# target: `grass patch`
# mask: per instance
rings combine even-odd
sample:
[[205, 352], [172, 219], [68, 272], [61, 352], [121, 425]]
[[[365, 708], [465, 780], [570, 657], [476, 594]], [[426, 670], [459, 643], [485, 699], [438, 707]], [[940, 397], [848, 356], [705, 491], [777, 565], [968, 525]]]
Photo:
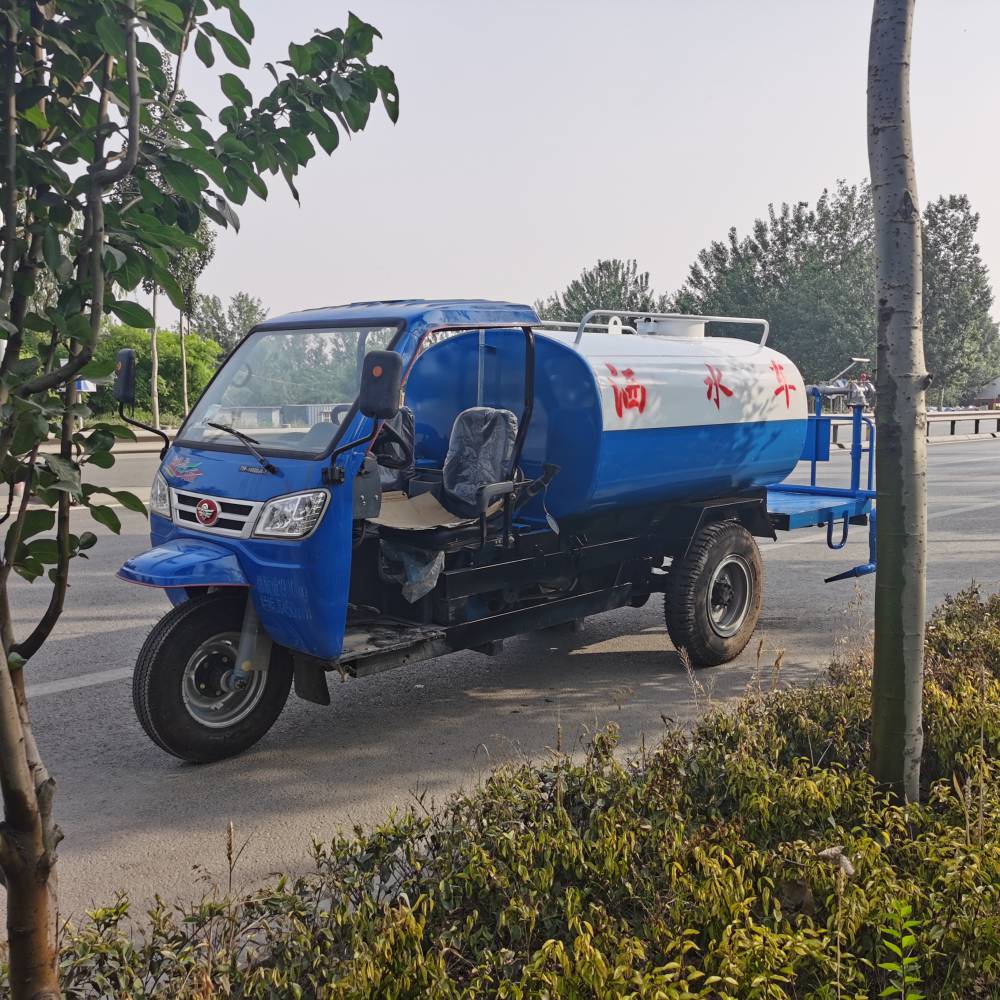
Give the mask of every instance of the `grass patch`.
[[923, 802], [904, 809], [887, 801], [867, 775], [870, 670], [863, 660], [833, 668], [829, 683], [746, 698], [733, 711], [713, 713], [689, 733], [668, 729], [658, 747], [626, 760], [616, 753], [613, 728], [597, 736], [583, 760], [500, 767], [471, 795], [459, 795], [430, 816], [414, 810], [315, 848], [315, 869], [306, 877], [280, 880], [236, 899], [219, 890], [188, 911], [157, 906], [145, 931], [130, 930], [127, 901], [120, 899], [65, 935], [62, 964], [66, 997], [284, 998], [533, 997], [710, 998], [1000, 997], [1000, 599], [969, 590], [938, 609], [928, 629]]

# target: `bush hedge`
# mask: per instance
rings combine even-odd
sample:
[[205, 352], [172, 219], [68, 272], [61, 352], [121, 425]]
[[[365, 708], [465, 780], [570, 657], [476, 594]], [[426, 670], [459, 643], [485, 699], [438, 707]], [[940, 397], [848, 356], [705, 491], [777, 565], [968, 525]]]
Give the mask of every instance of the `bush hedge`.
[[410, 811], [315, 849], [315, 869], [304, 878], [282, 878], [245, 898], [231, 899], [219, 892], [184, 912], [158, 905], [144, 930], [130, 929], [126, 899], [91, 914], [86, 925], [66, 933], [62, 964], [67, 997], [285, 998], [526, 997], [745, 998], [1000, 997], [1000, 599], [969, 590], [939, 608], [928, 628], [923, 802], [903, 808], [890, 802], [866, 775], [870, 672], [864, 659], [834, 667], [828, 684], [748, 696], [732, 711], [711, 713], [691, 733], [670, 729], [656, 748], [622, 760], [611, 729], [596, 738], [583, 759], [500, 767], [471, 795], [460, 795], [431, 815]]

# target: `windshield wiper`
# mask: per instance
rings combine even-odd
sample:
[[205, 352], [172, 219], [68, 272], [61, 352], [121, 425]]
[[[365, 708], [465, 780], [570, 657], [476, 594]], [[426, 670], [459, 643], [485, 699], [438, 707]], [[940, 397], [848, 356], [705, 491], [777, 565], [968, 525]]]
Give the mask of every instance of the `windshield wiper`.
[[205, 421], [206, 426], [231, 434], [243, 443], [247, 449], [265, 470], [271, 474], [278, 475], [279, 471], [262, 453], [256, 446], [260, 442], [231, 426], [211, 421]]

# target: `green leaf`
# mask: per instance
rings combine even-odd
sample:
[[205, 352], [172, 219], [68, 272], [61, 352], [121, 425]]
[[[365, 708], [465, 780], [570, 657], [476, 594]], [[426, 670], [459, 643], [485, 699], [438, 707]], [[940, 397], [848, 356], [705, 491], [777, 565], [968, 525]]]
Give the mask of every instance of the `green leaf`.
[[124, 425], [102, 422], [94, 425], [94, 429], [105, 430], [114, 435], [117, 439], [122, 440], [135, 442], [137, 440], [135, 434], [131, 429]]
[[297, 74], [304, 75], [308, 73], [312, 64], [312, 51], [308, 45], [301, 45], [294, 43], [290, 43], [288, 49], [290, 63]]
[[93, 465], [102, 469], [107, 469], [111, 467], [115, 464], [115, 459], [110, 451], [99, 451], [91, 454], [87, 460], [87, 465]]
[[85, 365], [78, 375], [79, 378], [93, 380], [105, 378], [109, 376], [114, 372], [116, 362], [112, 359], [105, 360], [94, 360]]
[[79, 470], [75, 464], [71, 460], [55, 455], [45, 455], [44, 460], [45, 466], [56, 476], [58, 480], [70, 483], [79, 482]]
[[29, 452], [37, 444], [47, 439], [49, 432], [49, 426], [47, 418], [43, 414], [37, 413], [23, 413], [18, 417], [10, 447], [11, 453], [15, 455], [23, 455]]
[[164, 157], [159, 161], [160, 171], [165, 181], [172, 190], [181, 197], [190, 202], [199, 203], [201, 196], [201, 185], [197, 174], [191, 167], [184, 163]]
[[194, 147], [178, 147], [171, 151], [173, 156], [188, 163], [195, 168], [203, 172], [221, 187], [225, 187], [226, 183], [223, 164], [214, 154], [208, 151]]
[[126, 261], [126, 254], [110, 244], [105, 244], [104, 251], [105, 256], [111, 258], [111, 267], [106, 265], [108, 272], [115, 272], [119, 270]]
[[184, 21], [184, 13], [178, 5], [168, 0], [143, 0], [143, 5], [147, 11], [155, 12], [162, 14], [179, 25], [182, 25]]
[[50, 89], [43, 85], [38, 85], [20, 88], [16, 94], [16, 111], [23, 112], [36, 105], [44, 98], [50, 95]]
[[205, 31], [213, 36], [219, 44], [228, 60], [238, 67], [246, 69], [250, 67], [251, 62], [249, 53], [242, 41], [237, 37], [207, 22], [204, 26]]
[[230, 17], [234, 30], [248, 43], [253, 41], [255, 31], [253, 23], [249, 16], [236, 4], [232, 4], [229, 8]]
[[165, 268], [158, 264], [153, 266], [153, 273], [158, 285], [167, 295], [174, 306], [181, 311], [186, 305], [183, 291], [174, 276]]
[[145, 516], [147, 512], [146, 506], [140, 498], [128, 491], [113, 491], [112, 496], [127, 509]]
[[97, 522], [103, 525], [116, 534], [120, 534], [121, 526], [120, 520], [114, 511], [109, 506], [103, 505], [91, 505], [89, 508], [91, 515]]
[[194, 46], [196, 54], [205, 66], [209, 68], [213, 66], [215, 60], [212, 45], [210, 39], [203, 31], [199, 31], [196, 36]]
[[220, 82], [223, 92], [233, 105], [242, 108], [250, 107], [253, 103], [253, 97], [243, 83], [234, 73], [223, 73], [220, 77]]
[[122, 26], [107, 15], [101, 15], [96, 22], [95, 28], [101, 44], [105, 51], [115, 55], [124, 54], [126, 47], [126, 35]]
[[13, 565], [14, 571], [25, 580], [30, 583], [39, 578], [44, 572], [44, 568], [42, 564], [36, 560], [29, 557], [22, 560], [16, 561]]
[[81, 550], [85, 550], [93, 547], [97, 541], [97, 537], [94, 533], [87, 531], [83, 531], [79, 537], [79, 543], [78, 548]]
[[46, 226], [43, 235], [42, 243], [43, 257], [50, 270], [56, 271], [62, 256], [62, 252], [59, 240], [57, 229], [53, 226]]
[[53, 564], [59, 562], [59, 546], [57, 540], [53, 538], [35, 540], [25, 547], [30, 558], [36, 559], [43, 564]]
[[53, 324], [44, 317], [34, 312], [30, 311], [25, 315], [24, 325], [26, 329], [41, 332], [47, 332], [51, 329]]
[[40, 105], [36, 105], [26, 109], [18, 114], [20, 117], [41, 130], [47, 130], [49, 127], [49, 123]]
[[137, 303], [126, 301], [118, 301], [112, 304], [110, 308], [126, 325], [142, 329], [151, 329], [154, 324], [153, 318], [147, 310]]
[[95, 428], [84, 439], [82, 435], [78, 435], [83, 442], [85, 451], [89, 454], [101, 452], [109, 452], [113, 447], [116, 440], [114, 436], [109, 430], [102, 428]]
[[55, 511], [35, 508], [28, 511], [25, 516], [22, 527], [21, 540], [24, 541], [35, 535], [52, 529], [55, 522]]

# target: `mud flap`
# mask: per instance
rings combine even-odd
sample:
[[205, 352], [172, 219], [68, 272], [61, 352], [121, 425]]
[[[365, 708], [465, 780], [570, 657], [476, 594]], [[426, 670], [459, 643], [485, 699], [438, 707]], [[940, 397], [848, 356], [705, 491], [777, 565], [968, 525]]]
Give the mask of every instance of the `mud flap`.
[[331, 698], [323, 664], [310, 657], [299, 655], [294, 655], [293, 662], [293, 677], [295, 694], [301, 699], [312, 703], [326, 706], [331, 704]]

